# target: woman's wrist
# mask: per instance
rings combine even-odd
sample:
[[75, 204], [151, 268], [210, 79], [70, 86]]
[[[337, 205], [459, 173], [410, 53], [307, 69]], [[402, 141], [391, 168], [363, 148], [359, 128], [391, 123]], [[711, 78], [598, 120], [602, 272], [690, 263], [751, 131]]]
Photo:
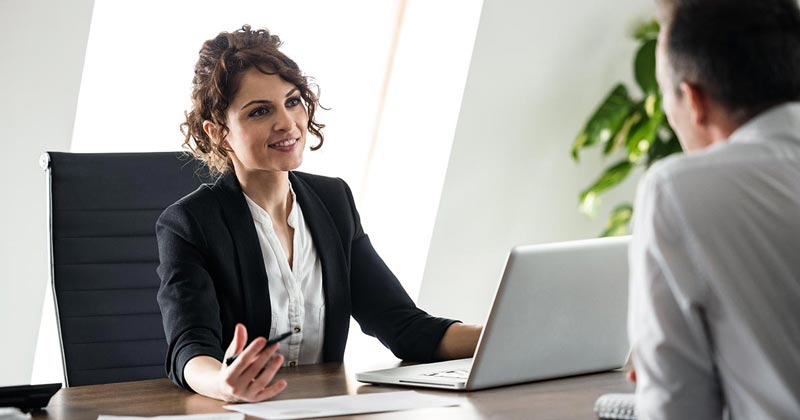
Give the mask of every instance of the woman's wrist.
[[198, 356], [189, 360], [184, 367], [184, 381], [197, 393], [212, 398], [220, 400], [225, 400], [225, 399], [219, 387], [219, 372], [222, 366], [220, 362], [212, 357], [208, 356]]
[[443, 336], [436, 351], [436, 358], [443, 360], [456, 359], [472, 357], [474, 355], [475, 349], [483, 327], [479, 325], [474, 325], [459, 323], [453, 323], [448, 327]]

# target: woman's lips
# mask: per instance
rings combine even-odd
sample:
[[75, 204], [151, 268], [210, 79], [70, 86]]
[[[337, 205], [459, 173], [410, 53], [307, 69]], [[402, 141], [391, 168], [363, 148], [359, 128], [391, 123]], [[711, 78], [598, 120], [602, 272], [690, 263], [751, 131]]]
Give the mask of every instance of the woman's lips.
[[268, 147], [279, 151], [291, 151], [296, 145], [298, 141], [297, 137], [292, 139], [285, 140], [275, 143], [269, 145]]

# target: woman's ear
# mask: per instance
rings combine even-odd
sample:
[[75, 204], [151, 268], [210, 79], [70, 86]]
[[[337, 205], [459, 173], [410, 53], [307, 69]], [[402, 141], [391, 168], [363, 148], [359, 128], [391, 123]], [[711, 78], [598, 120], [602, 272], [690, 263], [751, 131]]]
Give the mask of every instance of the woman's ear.
[[213, 141], [217, 138], [218, 128], [216, 124], [208, 120], [204, 120], [202, 126], [203, 130], [208, 137]]
[[[206, 134], [215, 144], [219, 142], [219, 134], [220, 130], [218, 125], [208, 120], [204, 120], [202, 127], [203, 127], [203, 130]], [[222, 140], [221, 145], [224, 149], [230, 151], [230, 148], [226, 140]]]

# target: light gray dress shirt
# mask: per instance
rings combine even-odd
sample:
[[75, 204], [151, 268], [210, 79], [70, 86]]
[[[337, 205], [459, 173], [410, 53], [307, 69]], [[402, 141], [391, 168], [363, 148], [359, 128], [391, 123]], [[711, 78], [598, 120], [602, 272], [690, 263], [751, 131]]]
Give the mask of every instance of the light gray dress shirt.
[[323, 291], [321, 263], [317, 253], [308, 227], [290, 184], [293, 205], [287, 220], [289, 226], [294, 229], [293, 242], [293, 264], [290, 266], [282, 245], [274, 230], [273, 223], [268, 213], [245, 194], [246, 201], [253, 218], [267, 274], [271, 311], [270, 338], [291, 330], [296, 332], [280, 345], [278, 352], [284, 356], [284, 366], [295, 366], [301, 364], [313, 364], [321, 362], [324, 337], [325, 313], [325, 304]]
[[728, 141], [691, 155], [669, 158], [653, 166], [640, 183], [635, 208], [634, 230], [630, 250], [629, 332], [637, 374], [636, 405], [639, 419], [800, 419], [800, 103], [789, 103], [767, 110], [735, 131]]

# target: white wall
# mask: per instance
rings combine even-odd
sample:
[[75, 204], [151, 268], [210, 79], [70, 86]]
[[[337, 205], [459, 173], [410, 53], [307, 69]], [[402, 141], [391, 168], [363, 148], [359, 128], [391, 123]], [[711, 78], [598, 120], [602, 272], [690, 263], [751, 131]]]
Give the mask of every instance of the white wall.
[[580, 165], [573, 164], [569, 154], [572, 141], [584, 122], [617, 80], [632, 80], [632, 59], [636, 44], [628, 35], [635, 21], [654, 16], [655, 6], [651, 0], [617, 0], [613, 1], [577, 0], [560, 2], [517, 0], [485, 0], [483, 7], [461, 108], [419, 298], [420, 306], [437, 315], [455, 317], [467, 322], [482, 323], [489, 307], [509, 250], [514, 245], [593, 237], [599, 235], [610, 208], [623, 198], [632, 197], [636, 180], [630, 179], [619, 190], [605, 198], [598, 219], [592, 222], [577, 212], [577, 194], [595, 178], [608, 163], [600, 160], [597, 151], [586, 153]]
[[38, 157], [45, 150], [69, 150], [82, 68], [94, 0], [49, 1], [45, 0], [2, 0], [0, 4], [0, 51], [4, 52], [0, 65], [0, 79], [2, 86], [0, 97], [0, 122], [3, 128], [3, 156], [0, 162], [0, 177], [4, 182], [3, 200], [0, 209], [0, 320], [0, 385], [29, 383], [45, 289], [49, 285], [47, 240], [45, 175], [38, 165]]

